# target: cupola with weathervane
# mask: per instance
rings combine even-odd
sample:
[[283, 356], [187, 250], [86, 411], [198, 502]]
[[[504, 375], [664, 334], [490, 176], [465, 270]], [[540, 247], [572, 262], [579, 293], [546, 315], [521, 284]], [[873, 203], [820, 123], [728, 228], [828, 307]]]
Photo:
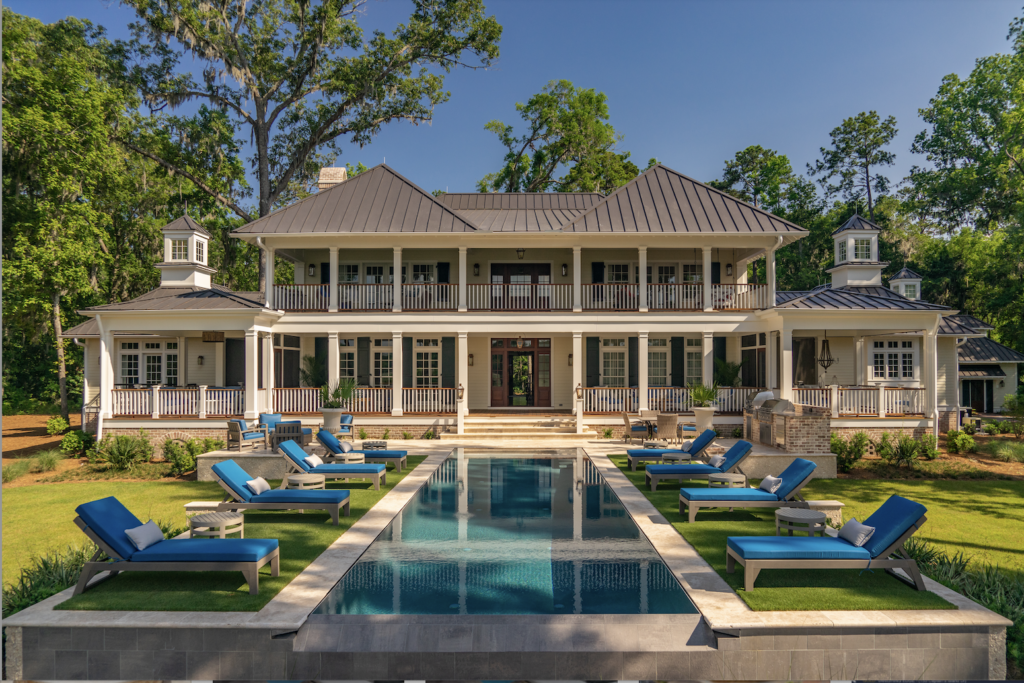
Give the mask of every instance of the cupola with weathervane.
[[832, 277], [832, 287], [859, 286], [882, 286], [882, 271], [889, 263], [879, 261], [879, 250], [878, 237], [881, 231], [878, 226], [857, 214], [832, 233], [834, 241], [834, 267], [828, 270]]
[[889, 279], [889, 283], [891, 290], [911, 300], [920, 300], [921, 296], [921, 288], [922, 276], [913, 271], [908, 268], [904, 267], [895, 275]]
[[210, 289], [212, 284], [211, 276], [217, 271], [207, 265], [208, 261], [210, 233], [194, 220], [186, 215], [173, 221], [162, 228], [164, 243], [164, 261], [155, 265], [161, 272], [161, 287], [194, 287]]

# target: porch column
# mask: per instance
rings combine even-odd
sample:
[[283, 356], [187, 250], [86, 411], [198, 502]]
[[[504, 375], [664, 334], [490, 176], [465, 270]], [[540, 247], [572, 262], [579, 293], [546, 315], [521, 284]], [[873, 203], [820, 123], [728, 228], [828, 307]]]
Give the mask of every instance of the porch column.
[[710, 386], [713, 382], [714, 364], [713, 341], [713, 332], [705, 331], [703, 334], [703, 344], [702, 383]]
[[328, 333], [328, 384], [332, 385], [339, 380], [340, 372], [340, 361], [339, 334], [336, 330]]
[[100, 392], [101, 416], [105, 419], [112, 418], [112, 391], [115, 377], [114, 366], [116, 355], [112, 331], [103, 330], [100, 339]]
[[639, 298], [639, 312], [648, 312], [648, 306], [647, 266], [647, 246], [638, 247], [639, 274], [638, 278]]
[[582, 269], [581, 246], [573, 246], [573, 275], [574, 279], [573, 288], [573, 312], [582, 312]]
[[275, 250], [267, 246], [266, 253], [265, 271], [266, 277], [266, 307], [270, 309], [274, 309], [276, 304], [274, 297], [275, 259]]
[[329, 277], [329, 312], [338, 312], [338, 247], [333, 246], [329, 248], [329, 266], [330, 270]]
[[461, 312], [467, 311], [467, 293], [468, 289], [467, 276], [467, 247], [459, 246], [458, 297], [458, 310]]
[[783, 399], [792, 400], [792, 330], [784, 327], [780, 332], [781, 338], [781, 354], [779, 390], [778, 397]]
[[457, 388], [460, 384], [463, 388], [463, 398], [457, 401], [458, 408], [457, 413], [457, 434], [464, 434], [464, 421], [465, 417], [468, 413], [468, 402], [470, 395], [470, 387], [468, 367], [468, 332], [461, 330], [458, 334], [458, 367]]
[[778, 381], [776, 369], [776, 344], [775, 340], [777, 334], [774, 330], [767, 333], [767, 345], [766, 356], [767, 368], [766, 374], [767, 384], [766, 389], [773, 389], [778, 386]]
[[180, 336], [177, 338], [178, 346], [177, 352], [178, 358], [178, 387], [186, 387], [188, 383], [188, 364], [187, 341], [187, 337]]
[[775, 306], [776, 276], [776, 270], [775, 247], [767, 250], [766, 259], [767, 298], [766, 305], [769, 309]]
[[577, 386], [581, 386], [584, 363], [583, 354], [582, 332], [573, 332], [572, 371], [572, 392], [571, 399], [573, 408], [573, 412], [576, 416], [577, 433], [583, 433], [584, 429], [583, 417], [584, 417], [583, 403], [582, 399], [577, 399], [575, 391]]
[[273, 335], [269, 332], [262, 341], [264, 345], [264, 372], [265, 404], [263, 408], [265, 412], [276, 412], [274, 398], [275, 377], [274, 376], [274, 354]]
[[854, 374], [854, 385], [865, 384], [864, 371], [864, 364], [863, 337], [856, 337], [854, 340], [854, 356], [853, 360]]
[[713, 311], [711, 274], [712, 265], [712, 248], [709, 246], [702, 247], [703, 257], [702, 273], [703, 293], [703, 302], [705, 311]]
[[[392, 333], [392, 416], [403, 416], [403, 408], [403, 358], [402, 333], [400, 331]], [[400, 259], [400, 248], [396, 248], [396, 253], [398, 253]], [[400, 272], [396, 280], [400, 280]]]
[[254, 329], [248, 329], [245, 334], [245, 379], [244, 402], [244, 412], [243, 417], [247, 420], [256, 419], [258, 415], [257, 399], [258, 393], [258, 332]]
[[933, 422], [932, 433], [937, 439], [939, 435], [937, 377], [937, 321], [936, 326], [926, 331], [923, 339], [925, 348], [925, 366], [924, 381], [926, 385], [926, 405]]
[[402, 247], [393, 247], [393, 274], [392, 281], [393, 312], [400, 312], [402, 309], [401, 295], [402, 279]]
[[[649, 362], [648, 353], [648, 331], [642, 331], [638, 333], [638, 398], [639, 410], [649, 410], [648, 376], [649, 370], [648, 366]], [[642, 275], [645, 271], [641, 268]]]

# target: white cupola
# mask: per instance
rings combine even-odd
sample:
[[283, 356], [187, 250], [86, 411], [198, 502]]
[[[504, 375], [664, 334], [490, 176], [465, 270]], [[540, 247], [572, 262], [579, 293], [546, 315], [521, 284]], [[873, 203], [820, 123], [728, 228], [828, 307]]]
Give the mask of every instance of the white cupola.
[[187, 215], [173, 221], [162, 228], [164, 240], [164, 261], [155, 265], [161, 270], [161, 287], [197, 287], [210, 290], [212, 284], [211, 276], [217, 271], [208, 266], [209, 245], [210, 233]]
[[834, 267], [826, 271], [832, 274], [832, 288], [850, 286], [882, 286], [882, 271], [889, 263], [879, 262], [879, 250], [878, 239], [881, 229], [876, 225], [856, 214], [831, 234], [834, 239]]
[[921, 300], [921, 288], [922, 276], [916, 273], [908, 268], [904, 267], [895, 275], [889, 279], [890, 289], [908, 299], [915, 300]]

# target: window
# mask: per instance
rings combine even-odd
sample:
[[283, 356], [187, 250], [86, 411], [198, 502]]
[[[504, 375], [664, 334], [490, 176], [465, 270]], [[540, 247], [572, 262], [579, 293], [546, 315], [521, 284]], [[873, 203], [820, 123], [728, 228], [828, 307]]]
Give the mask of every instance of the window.
[[917, 284], [905, 284], [903, 293], [906, 298], [911, 299], [917, 299]]
[[138, 342], [121, 342], [121, 350], [138, 350], [139, 346]]
[[412, 266], [413, 270], [413, 284], [426, 284], [433, 283], [434, 279], [434, 264], [415, 264]]
[[694, 284], [702, 282], [702, 264], [684, 264], [682, 267], [682, 281], [685, 283]]
[[845, 240], [844, 240], [837, 243], [837, 263], [841, 263], [847, 261], [847, 244]]
[[393, 274], [393, 267], [377, 266], [367, 266], [365, 269], [365, 282], [368, 284], [386, 284], [391, 283]]
[[393, 357], [391, 352], [374, 352], [374, 386], [379, 387], [392, 387]]
[[339, 279], [339, 284], [353, 284], [358, 283], [359, 270], [359, 266], [355, 264], [343, 264], [340, 266]]
[[439, 344], [437, 339], [415, 339], [415, 345], [417, 350], [415, 354], [415, 365], [416, 375], [415, 380], [417, 388], [433, 388], [439, 386], [439, 352], [435, 350], [419, 350], [423, 349], [437, 349]]
[[163, 359], [161, 355], [145, 355], [145, 369], [146, 375], [145, 379], [147, 384], [158, 384], [162, 382], [162, 363]]
[[205, 264], [205, 244], [202, 240], [196, 239], [196, 261], [200, 263]]
[[703, 358], [702, 339], [696, 338], [686, 338], [686, 375], [685, 379], [687, 386], [694, 384], [701, 384], [703, 381]]
[[550, 354], [538, 354], [538, 371], [537, 382], [539, 387], [546, 388], [550, 387], [551, 372], [550, 371]]
[[356, 366], [355, 339], [339, 339], [339, 345], [341, 348], [339, 355], [339, 378], [356, 378]]
[[188, 240], [171, 239], [171, 261], [184, 261], [188, 260]]
[[145, 342], [144, 348], [148, 350], [158, 350], [162, 347], [160, 342]]
[[903, 351], [901, 355], [902, 363], [901, 377], [904, 379], [914, 379], [914, 355], [913, 351], [914, 345], [914, 341], [903, 341], [900, 346]]
[[659, 387], [668, 386], [669, 374], [669, 369], [667, 347], [667, 339], [648, 339], [648, 385], [651, 387]]
[[178, 386], [178, 354], [167, 354], [166, 359], [166, 384], [170, 386]]
[[502, 385], [502, 376], [504, 355], [500, 354], [492, 354], [492, 366], [491, 371], [492, 377], [492, 388], [500, 388]]
[[874, 379], [910, 380], [914, 379], [914, 341], [897, 341], [892, 340], [888, 341], [873, 341], [873, 352], [872, 374]]
[[854, 239], [854, 258], [857, 260], [871, 260], [871, 239]]
[[[139, 356], [136, 354], [125, 354], [121, 356], [121, 383], [129, 385], [137, 385], [139, 381]], [[130, 344], [122, 344], [122, 349], [126, 346], [130, 346]], [[137, 349], [137, 342], [135, 346]]]
[[374, 347], [391, 347], [393, 344], [393, 339], [374, 339]]
[[604, 349], [602, 356], [602, 386], [611, 387], [626, 387], [626, 339], [602, 339], [602, 345]]
[[607, 282], [611, 284], [625, 283], [629, 283], [629, 266], [625, 264], [609, 264], [607, 270]]

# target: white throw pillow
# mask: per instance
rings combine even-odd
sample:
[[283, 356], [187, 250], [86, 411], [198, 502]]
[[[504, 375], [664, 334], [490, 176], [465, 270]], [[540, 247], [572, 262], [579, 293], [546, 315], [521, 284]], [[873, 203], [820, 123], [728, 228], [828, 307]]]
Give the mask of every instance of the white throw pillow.
[[352, 443], [345, 441], [340, 441], [340, 448], [342, 453], [347, 453], [353, 450]]
[[857, 547], [862, 547], [870, 539], [874, 532], [875, 528], [860, 523], [854, 518], [845, 523], [838, 533], [839, 537], [847, 541]]
[[247, 487], [256, 495], [272, 490], [271, 487], [265, 479], [261, 477], [257, 477], [256, 479], [246, 482]]
[[724, 463], [726, 459], [723, 454], [718, 454], [711, 457], [708, 462], [710, 466], [718, 468]]
[[760, 489], [770, 493], [775, 493], [781, 485], [782, 481], [781, 477], [774, 477], [770, 475], [766, 475], [762, 480], [759, 486]]
[[164, 534], [152, 519], [144, 525], [130, 529], [125, 532], [139, 551], [165, 540]]
[[314, 468], [323, 464], [323, 460], [319, 457], [315, 455], [311, 455], [303, 459], [309, 467]]

